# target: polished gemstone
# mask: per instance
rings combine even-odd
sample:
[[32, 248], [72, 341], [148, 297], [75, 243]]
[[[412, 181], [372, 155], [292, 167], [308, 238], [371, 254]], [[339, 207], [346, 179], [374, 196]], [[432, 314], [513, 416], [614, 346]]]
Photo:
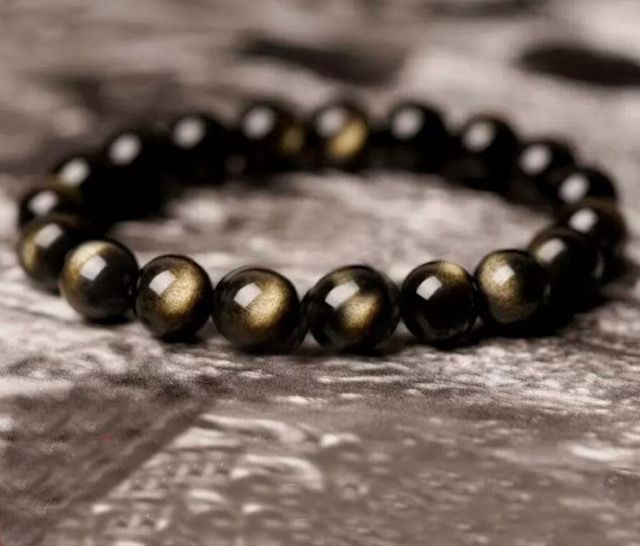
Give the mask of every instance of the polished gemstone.
[[587, 198], [598, 198], [615, 200], [617, 196], [616, 190], [610, 177], [601, 171], [593, 168], [583, 167], [570, 168], [560, 172], [556, 175], [554, 183], [554, 193], [555, 201], [561, 205], [573, 205]]
[[547, 197], [553, 195], [553, 177], [561, 170], [573, 165], [574, 161], [573, 152], [568, 145], [553, 139], [538, 139], [524, 143], [518, 153], [516, 161], [516, 177], [522, 182], [538, 192], [543, 196]]
[[55, 188], [35, 188], [26, 193], [19, 202], [18, 223], [18, 227], [22, 227], [34, 219], [54, 213], [63, 213], [72, 214], [78, 211], [78, 206]]

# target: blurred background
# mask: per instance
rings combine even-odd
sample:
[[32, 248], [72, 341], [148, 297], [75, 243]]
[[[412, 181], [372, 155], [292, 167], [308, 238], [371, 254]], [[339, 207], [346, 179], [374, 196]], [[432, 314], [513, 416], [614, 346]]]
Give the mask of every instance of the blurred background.
[[[184, 111], [208, 111], [232, 127], [249, 99], [280, 98], [302, 117], [332, 98], [346, 95], [360, 101], [377, 121], [400, 99], [417, 99], [441, 108], [452, 131], [473, 113], [495, 113], [510, 120], [522, 138], [552, 137], [569, 142], [584, 161], [606, 169], [616, 179], [632, 234], [640, 228], [640, 4], [635, 0], [112, 0], [108, 2], [3, 0], [0, 10], [0, 529], [1, 544], [158, 546], [163, 545], [420, 545], [634, 545], [640, 535], [640, 429], [638, 425], [639, 289], [631, 278], [610, 286], [606, 305], [580, 317], [557, 336], [538, 339], [493, 339], [450, 353], [400, 342], [382, 358], [320, 357], [313, 353], [273, 359], [236, 354], [211, 331], [198, 346], [166, 346], [152, 339], [135, 323], [104, 329], [80, 324], [64, 303], [26, 287], [13, 256], [17, 197], [41, 178], [63, 153], [100, 144], [111, 131], [135, 118], [165, 120]], [[192, 187], [159, 218], [120, 225], [116, 234], [132, 246], [141, 261], [172, 250], [191, 254], [217, 280], [225, 271], [251, 262], [276, 268], [292, 279], [302, 293], [332, 267], [362, 260], [400, 280], [414, 265], [436, 258], [452, 259], [472, 268], [491, 249], [523, 245], [546, 220], [527, 208], [506, 204], [499, 197], [450, 186], [437, 177], [373, 169], [357, 175], [339, 172], [281, 174], [261, 185], [240, 178], [229, 185]], [[631, 261], [640, 259], [640, 244], [632, 237], [628, 251]]]

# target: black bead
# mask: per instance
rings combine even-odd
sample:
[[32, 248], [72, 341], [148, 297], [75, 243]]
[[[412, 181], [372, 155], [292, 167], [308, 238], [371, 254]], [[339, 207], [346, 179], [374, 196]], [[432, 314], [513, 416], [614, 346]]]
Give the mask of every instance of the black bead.
[[165, 184], [167, 171], [170, 166], [171, 155], [165, 128], [159, 125], [143, 125], [122, 130], [111, 137], [104, 146], [103, 157], [108, 170], [108, 182], [111, 192], [118, 196], [114, 216], [118, 219], [138, 218], [158, 211], [161, 207], [166, 190]]
[[236, 152], [246, 160], [246, 170], [249, 174], [260, 175], [294, 167], [300, 162], [305, 140], [305, 133], [302, 123], [282, 104], [276, 101], [263, 100], [251, 103], [241, 114], [237, 131]]
[[578, 203], [586, 198], [601, 198], [615, 200], [617, 196], [615, 188], [609, 176], [598, 170], [586, 167], [575, 167], [577, 168], [567, 169], [560, 172], [554, 177], [554, 197], [557, 204], [566, 206]]
[[211, 312], [213, 290], [208, 275], [196, 262], [184, 256], [165, 255], [156, 258], [144, 266], [140, 272], [135, 292], [135, 300], [134, 307], [136, 315], [140, 322], [156, 336], [168, 340], [177, 340], [193, 336], [202, 328], [207, 321]]
[[366, 163], [371, 132], [368, 117], [362, 108], [350, 101], [344, 100], [329, 103], [319, 109], [312, 115], [309, 126], [309, 149], [313, 157], [313, 162], [316, 167], [322, 168], [326, 167], [347, 170], [353, 170], [363, 167]]
[[451, 180], [476, 189], [504, 192], [509, 183], [518, 146], [518, 140], [514, 132], [507, 123], [497, 118], [489, 116], [477, 116], [466, 122], [461, 129], [455, 141], [455, 150], [445, 169], [445, 177]]
[[547, 197], [553, 197], [553, 179], [558, 172], [574, 164], [574, 154], [569, 146], [553, 139], [537, 139], [523, 144], [518, 153], [516, 161], [516, 177], [523, 187], [534, 190], [540, 195]]
[[399, 320], [398, 299], [398, 289], [385, 275], [367, 266], [346, 266], [333, 271], [324, 277], [308, 292], [303, 301], [304, 312], [308, 321], [310, 331], [320, 345], [341, 351], [370, 351], [389, 337], [394, 331]]
[[407, 327], [419, 341], [430, 343], [449, 343], [458, 340], [470, 331], [477, 319], [477, 296], [472, 277], [461, 267], [454, 263], [443, 261], [433, 261], [417, 267], [408, 275], [401, 288], [400, 303], [401, 315]]
[[600, 246], [606, 257], [617, 252], [625, 241], [627, 234], [626, 223], [614, 200], [590, 198], [560, 210], [556, 224], [568, 227], [594, 241]]
[[288, 352], [295, 349], [301, 343], [306, 331], [303, 324], [299, 299], [296, 291], [291, 282], [277, 272], [261, 268], [251, 268], [247, 267], [230, 272], [219, 283], [214, 292], [212, 317], [219, 332], [236, 347], [253, 352]]
[[500, 250], [487, 255], [478, 266], [474, 275], [479, 294], [480, 306], [480, 314], [486, 324], [499, 327], [505, 330], [513, 330], [529, 326], [534, 322], [547, 300], [549, 288], [544, 270], [529, 253], [517, 250]]
[[135, 257], [127, 248], [116, 242], [101, 240], [92, 240], [81, 244], [68, 254], [60, 279], [60, 292], [72, 308], [83, 317], [95, 321], [107, 321], [119, 318], [131, 310], [132, 296], [138, 273], [138, 265]]
[[441, 168], [448, 156], [451, 144], [451, 140], [440, 113], [436, 110], [426, 105], [415, 102], [403, 102], [394, 107], [390, 113], [383, 131], [375, 137], [375, 149], [371, 155], [383, 155], [380, 159], [372, 158], [372, 162], [395, 168], [428, 172], [436, 172]]
[[54, 188], [37, 188], [31, 190], [22, 197], [19, 204], [18, 223], [18, 227], [22, 227], [34, 219], [54, 213], [61, 213], [72, 214], [78, 211], [78, 207], [59, 191]]
[[191, 113], [178, 116], [169, 126], [169, 138], [171, 154], [171, 170], [173, 175], [183, 180], [202, 183], [217, 182], [223, 179], [225, 172], [225, 166], [229, 151], [229, 136], [227, 131], [220, 122], [205, 114], [199, 113]]
[[543, 268], [547, 276], [550, 286], [550, 302], [552, 309], [572, 312], [603, 277], [603, 258], [596, 244], [591, 241], [584, 236], [568, 228], [560, 227], [552, 227], [543, 230], [533, 239], [528, 248], [529, 252]]
[[79, 244], [95, 234], [85, 220], [75, 216], [59, 214], [53, 214], [35, 219], [22, 228], [17, 246], [17, 252], [20, 265], [30, 280], [42, 289], [57, 292], [59, 276], [64, 266], [66, 255]]

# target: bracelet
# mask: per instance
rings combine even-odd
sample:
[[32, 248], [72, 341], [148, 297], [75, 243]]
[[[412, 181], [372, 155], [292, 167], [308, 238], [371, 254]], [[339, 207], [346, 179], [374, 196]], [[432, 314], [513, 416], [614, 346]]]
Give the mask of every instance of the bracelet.
[[[382, 125], [374, 128], [364, 110], [351, 101], [336, 101], [319, 108], [305, 124], [282, 104], [265, 100], [252, 103], [243, 112], [236, 127], [230, 129], [205, 113], [186, 114], [166, 125], [148, 124], [119, 131], [97, 152], [71, 154], [52, 168], [44, 186], [28, 192], [19, 203], [18, 260], [27, 277], [39, 288], [60, 293], [83, 318], [96, 322], [113, 322], [133, 310], [138, 320], [157, 337], [169, 341], [193, 337], [211, 317], [219, 332], [235, 346], [249, 352], [276, 353], [296, 350], [309, 331], [320, 345], [338, 351], [371, 352], [394, 333], [401, 317], [409, 331], [422, 343], [454, 347], [467, 341], [480, 327], [505, 335], [526, 335], [558, 325], [585, 306], [598, 287], [615, 275], [627, 231], [610, 177], [596, 169], [578, 164], [570, 147], [549, 138], [520, 143], [513, 129], [502, 119], [484, 115], [472, 117], [457, 132], [449, 132], [439, 111], [418, 102], [403, 102], [392, 110]], [[177, 184], [221, 182], [231, 171], [256, 178], [284, 170], [329, 168], [353, 171], [369, 167], [397, 168], [440, 175], [450, 181], [478, 189], [497, 192], [511, 200], [524, 202], [552, 212], [552, 224], [534, 237], [526, 250], [509, 249], [492, 252], [481, 261], [472, 275], [454, 262], [434, 261], [418, 266], [407, 276], [400, 289], [384, 274], [366, 265], [344, 266], [321, 278], [301, 301], [292, 283], [277, 272], [262, 267], [245, 267], [226, 274], [215, 287], [202, 267], [186, 256], [164, 254], [140, 268], [133, 253], [120, 243], [103, 236], [114, 223], [158, 212]]]

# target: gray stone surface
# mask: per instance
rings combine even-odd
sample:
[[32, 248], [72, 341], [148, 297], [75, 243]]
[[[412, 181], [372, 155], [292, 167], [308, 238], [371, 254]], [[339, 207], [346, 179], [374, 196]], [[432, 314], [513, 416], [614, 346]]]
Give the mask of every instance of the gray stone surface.
[[[59, 300], [33, 291], [24, 282], [13, 255], [14, 197], [38, 179], [49, 158], [80, 143], [98, 142], [110, 127], [134, 114], [163, 115], [188, 105], [213, 110], [230, 120], [247, 97], [274, 93], [292, 101], [303, 111], [344, 90], [360, 97], [378, 116], [399, 96], [433, 100], [449, 113], [452, 126], [471, 112], [488, 109], [509, 116], [525, 136], [549, 134], [572, 139], [584, 160], [606, 166], [619, 180], [632, 233], [640, 228], [640, 95], [633, 83], [612, 85], [602, 59], [588, 62], [602, 82], [587, 84], [525, 71], [516, 61], [525, 51], [556, 40], [640, 60], [640, 8], [635, 0], [507, 0], [405, 1], [169, 1], [101, 2], [12, 0], [0, 5], [0, 336], [0, 542], [4, 545], [352, 545], [640, 545], [640, 342], [640, 292], [633, 270], [607, 290], [606, 304], [580, 316], [557, 336], [537, 339], [492, 339], [448, 353], [412, 344], [402, 331], [380, 359], [322, 355], [310, 341], [297, 356], [262, 358], [235, 354], [212, 330], [204, 332], [200, 344], [170, 346], [151, 340], [135, 322], [105, 329], [84, 324]], [[456, 259], [471, 269], [483, 253], [497, 247], [523, 245], [545, 219], [493, 197], [450, 188], [435, 178], [374, 171], [358, 177], [338, 174], [283, 176], [265, 188], [242, 184], [191, 191], [161, 220], [123, 225], [118, 231], [143, 261], [165, 251], [189, 252], [216, 278], [235, 265], [258, 263], [279, 268], [303, 291], [330, 268], [347, 262], [366, 261], [400, 279], [412, 266], [435, 257]], [[634, 235], [628, 251], [632, 262], [640, 258], [640, 245]]]

